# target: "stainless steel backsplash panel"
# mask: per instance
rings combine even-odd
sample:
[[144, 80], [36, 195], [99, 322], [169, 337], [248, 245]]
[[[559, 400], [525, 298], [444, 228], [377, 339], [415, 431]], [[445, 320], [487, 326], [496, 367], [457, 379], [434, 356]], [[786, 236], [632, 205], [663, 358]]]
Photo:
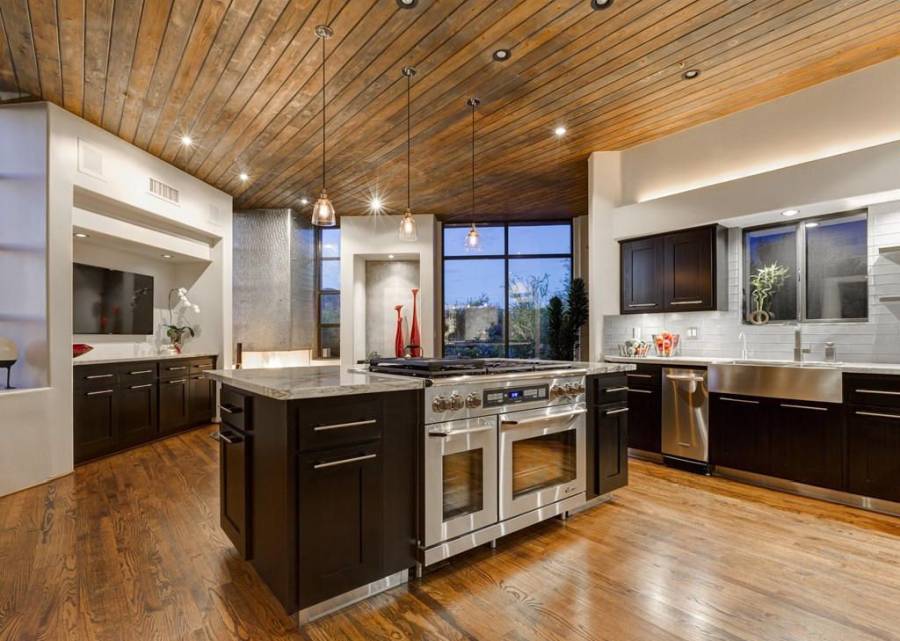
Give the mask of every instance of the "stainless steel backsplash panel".
[[713, 364], [708, 367], [709, 390], [714, 393], [836, 403], [842, 402], [842, 372], [836, 368], [824, 368], [792, 366], [774, 366], [739, 364]]

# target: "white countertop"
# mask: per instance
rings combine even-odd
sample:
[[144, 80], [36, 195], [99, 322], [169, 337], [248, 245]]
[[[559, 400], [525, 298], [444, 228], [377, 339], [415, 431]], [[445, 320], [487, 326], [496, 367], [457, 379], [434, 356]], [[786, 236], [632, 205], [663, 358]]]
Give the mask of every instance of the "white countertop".
[[392, 377], [384, 377], [379, 375], [348, 371], [339, 366], [303, 367], [255, 369], [207, 370], [203, 373], [208, 377], [232, 387], [278, 400], [288, 400], [420, 389], [425, 388], [425, 381], [421, 379]]
[[[707, 366], [713, 364], [730, 363], [740, 359], [736, 357], [725, 358], [721, 357], [716, 358], [695, 356], [657, 357], [634, 357], [604, 356], [604, 360], [613, 363], [641, 363], [660, 364], [674, 366]], [[895, 375], [900, 375], [900, 363], [843, 362], [831, 363], [817, 363], [824, 367], [835, 368], [846, 373], [857, 373]], [[748, 364], [767, 365], [765, 364], [780, 365], [790, 364], [790, 361], [770, 359], [749, 359]], [[815, 366], [811, 364], [807, 366]]]
[[217, 357], [217, 354], [209, 353], [183, 353], [181, 354], [165, 354], [130, 356], [126, 356], [111, 358], [89, 358], [89, 354], [73, 359], [73, 366], [109, 364], [171, 360], [211, 357]]

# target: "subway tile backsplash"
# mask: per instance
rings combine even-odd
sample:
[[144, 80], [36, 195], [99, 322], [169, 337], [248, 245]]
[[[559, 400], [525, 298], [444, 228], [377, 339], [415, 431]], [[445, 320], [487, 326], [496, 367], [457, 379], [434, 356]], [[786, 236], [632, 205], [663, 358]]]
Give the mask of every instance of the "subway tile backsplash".
[[[742, 234], [740, 229], [731, 229], [729, 235], [729, 311], [632, 315], [610, 315], [604, 317], [603, 354], [617, 355], [619, 344], [636, 335], [647, 340], [654, 334], [665, 330], [681, 334], [682, 344], [681, 354], [685, 356], [721, 357], [739, 357], [741, 352], [739, 333], [745, 332], [750, 358], [792, 359], [795, 327], [783, 325], [756, 326], [742, 323], [741, 269]], [[900, 363], [900, 303], [881, 303], [880, 298], [886, 296], [900, 296], [900, 255], [888, 256], [879, 254], [880, 247], [900, 245], [900, 201], [869, 206], [869, 318], [867, 322], [807, 323], [803, 325], [804, 346], [812, 349], [809, 360], [823, 360], [826, 340], [836, 343], [838, 360], [846, 362], [871, 362]], [[698, 339], [687, 339], [689, 327], [697, 327]]]

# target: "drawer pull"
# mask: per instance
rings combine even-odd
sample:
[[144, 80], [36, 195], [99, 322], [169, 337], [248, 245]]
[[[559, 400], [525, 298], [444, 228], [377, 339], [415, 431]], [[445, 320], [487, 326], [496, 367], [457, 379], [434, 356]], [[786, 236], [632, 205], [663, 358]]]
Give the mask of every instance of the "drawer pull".
[[152, 374], [154, 370], [139, 370], [137, 371], [131, 371], [130, 370], [129, 375], [135, 375]]
[[633, 304], [633, 303], [628, 305], [629, 308], [644, 308], [655, 307], [658, 305], [655, 303], [647, 303]]
[[104, 390], [89, 392], [86, 393], [86, 396], [96, 396], [101, 395], [112, 394], [114, 390], [110, 389], [106, 390]]
[[106, 379], [111, 378], [115, 375], [111, 374], [101, 374], [99, 375], [89, 375], [84, 378], [87, 380], [91, 380]]
[[900, 396], [900, 392], [894, 391], [879, 390], [867, 389], [856, 389], [855, 392], [862, 394], [885, 395], [896, 396]]
[[220, 410], [228, 414], [238, 414], [244, 411], [240, 408], [220, 404], [219, 407]]
[[628, 377], [637, 378], [652, 379], [653, 375], [646, 374], [630, 373], [626, 373], [627, 378]]
[[689, 300], [687, 301], [672, 301], [670, 304], [674, 306], [677, 305], [689, 305], [702, 304], [705, 302], [702, 300]]
[[780, 406], [784, 408], [800, 409], [827, 412], [828, 408], [813, 406], [794, 404], [781, 403]]
[[720, 397], [720, 400], [730, 402], [748, 404], [759, 405], [761, 402], [755, 400], [741, 399], [734, 398], [728, 397]]
[[196, 366], [196, 368], [201, 370], [212, 369], [213, 366], [211, 365], [198, 365], [200, 366]]
[[373, 459], [377, 457], [377, 454], [370, 454], [351, 458], [328, 462], [315, 464], [312, 468], [316, 470], [326, 468], [333, 467], [356, 462]]
[[628, 407], [625, 407], [621, 408], [612, 410], [608, 410], [604, 412], [604, 415], [608, 416], [615, 415], [623, 413], [627, 413], [630, 409]]
[[184, 384], [186, 381], [186, 379], [175, 379], [177, 380], [173, 380], [167, 381], [167, 384], [171, 385], [178, 384]]
[[365, 420], [345, 423], [319, 426], [313, 427], [314, 431], [326, 431], [336, 429], [369, 425], [377, 423], [376, 419]]
[[209, 436], [215, 440], [224, 442], [230, 445], [233, 444], [242, 442], [244, 438], [234, 435], [232, 435], [221, 432], [215, 432]]
[[651, 394], [654, 393], [650, 390], [646, 390], [630, 388], [628, 390], [629, 393]]
[[169, 371], [182, 371], [187, 369], [187, 367], [185, 366], [179, 366], [177, 367], [167, 367], [168, 372]]
[[144, 389], [148, 388], [153, 387], [153, 383], [149, 383], [147, 384], [138, 385], [130, 386], [129, 389], [132, 390]]
[[605, 388], [603, 390], [604, 393], [615, 393], [625, 391], [629, 391], [629, 388], [626, 386], [623, 387]]
[[856, 411], [856, 415], [864, 416], [893, 419], [900, 420], [900, 415], [894, 414], [881, 413], [864, 411]]

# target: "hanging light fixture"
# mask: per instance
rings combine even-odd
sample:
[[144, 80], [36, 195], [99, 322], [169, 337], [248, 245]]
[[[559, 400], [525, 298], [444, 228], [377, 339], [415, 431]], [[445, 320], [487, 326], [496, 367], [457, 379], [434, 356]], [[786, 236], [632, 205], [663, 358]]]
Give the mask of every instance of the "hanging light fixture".
[[[475, 212], [476, 184], [475, 153], [475, 112], [481, 101], [476, 97], [472, 97], [467, 100], [467, 105], [471, 107], [472, 111], [472, 135], [471, 158], [472, 179], [471, 188], [471, 214], [474, 219]], [[480, 238], [479, 233], [473, 221], [470, 229], [465, 238], [465, 245], [466, 249], [471, 250], [477, 249], [480, 244]]]
[[328, 227], [336, 225], [336, 217], [334, 207], [327, 194], [325, 186], [326, 180], [326, 99], [325, 94], [326, 78], [325, 65], [326, 59], [325, 40], [333, 36], [333, 31], [329, 26], [320, 25], [315, 28], [315, 35], [321, 40], [323, 56], [322, 65], [322, 98], [323, 102], [322, 117], [323, 121], [322, 132], [322, 192], [313, 207], [311, 221], [314, 226]]
[[411, 100], [410, 96], [411, 92], [411, 79], [416, 73], [416, 69], [410, 66], [405, 66], [402, 70], [403, 75], [407, 78], [407, 207], [403, 215], [401, 222], [398, 236], [400, 241], [413, 242], [417, 240], [417, 234], [416, 223], [411, 211], [411, 132], [410, 128], [411, 110]]

